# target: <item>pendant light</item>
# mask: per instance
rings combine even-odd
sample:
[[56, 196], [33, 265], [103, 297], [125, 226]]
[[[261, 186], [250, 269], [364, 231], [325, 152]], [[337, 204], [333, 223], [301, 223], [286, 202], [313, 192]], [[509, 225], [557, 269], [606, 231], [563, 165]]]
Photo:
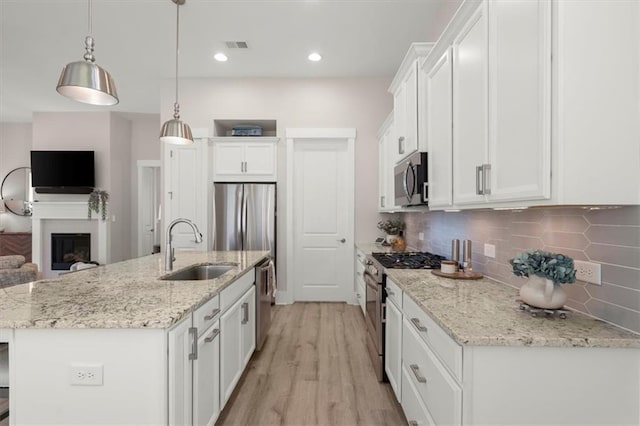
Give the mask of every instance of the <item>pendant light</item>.
[[187, 0], [170, 0], [177, 5], [176, 34], [176, 65], [175, 98], [173, 119], [167, 121], [163, 124], [160, 135], [160, 141], [175, 144], [185, 145], [193, 143], [192, 133], [189, 125], [180, 120], [178, 97], [178, 92], [179, 38], [179, 15], [180, 5], [184, 4]]
[[92, 35], [92, 1], [88, 0], [88, 29], [89, 34], [85, 39], [85, 48], [84, 61], [73, 62], [66, 65], [63, 69], [58, 82], [56, 90], [62, 95], [76, 101], [93, 105], [108, 106], [118, 104], [119, 100], [117, 94], [115, 84], [109, 72], [97, 65], [93, 53], [95, 44]]

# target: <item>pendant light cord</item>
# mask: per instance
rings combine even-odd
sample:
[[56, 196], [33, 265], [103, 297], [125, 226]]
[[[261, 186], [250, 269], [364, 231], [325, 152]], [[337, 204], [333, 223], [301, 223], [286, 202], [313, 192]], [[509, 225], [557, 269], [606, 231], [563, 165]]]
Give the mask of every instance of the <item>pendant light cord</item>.
[[179, 22], [180, 24], [179, 15], [180, 6], [179, 2], [176, 2], [177, 11], [176, 16], [176, 62], [175, 60], [176, 66], [175, 73], [176, 77], [175, 92], [174, 116], [177, 120], [179, 117], [178, 88], [178, 75], [179, 53]]
[[92, 34], [92, 0], [88, 0], [88, 31], [90, 37]]

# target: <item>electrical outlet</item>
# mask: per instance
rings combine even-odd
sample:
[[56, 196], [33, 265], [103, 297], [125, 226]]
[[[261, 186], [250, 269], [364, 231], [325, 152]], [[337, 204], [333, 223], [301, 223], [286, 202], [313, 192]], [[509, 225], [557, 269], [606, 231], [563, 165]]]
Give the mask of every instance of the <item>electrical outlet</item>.
[[70, 381], [71, 385], [92, 386], [103, 386], [103, 364], [70, 364]]
[[424, 240], [424, 234], [423, 232], [419, 232], [418, 237], [419, 240], [422, 241]]
[[484, 255], [487, 257], [491, 258], [495, 258], [496, 254], [495, 249], [495, 245], [485, 243], [484, 246]]
[[577, 260], [573, 262], [576, 269], [576, 279], [588, 282], [597, 285], [601, 285], [601, 264]]

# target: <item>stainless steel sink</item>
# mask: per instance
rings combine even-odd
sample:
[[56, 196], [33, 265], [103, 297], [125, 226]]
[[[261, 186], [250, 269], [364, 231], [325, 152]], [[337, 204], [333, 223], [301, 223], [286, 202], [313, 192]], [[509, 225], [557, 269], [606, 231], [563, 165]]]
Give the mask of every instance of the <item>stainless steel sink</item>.
[[207, 280], [217, 278], [235, 267], [234, 265], [206, 264], [200, 264], [172, 273], [168, 274], [160, 278], [160, 280], [178, 281], [187, 280]]

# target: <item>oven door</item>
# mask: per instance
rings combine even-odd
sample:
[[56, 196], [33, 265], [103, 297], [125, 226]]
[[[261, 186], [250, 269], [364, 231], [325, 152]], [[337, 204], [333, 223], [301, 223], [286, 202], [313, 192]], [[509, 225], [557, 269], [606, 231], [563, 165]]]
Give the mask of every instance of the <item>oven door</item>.
[[382, 304], [381, 300], [382, 292], [382, 284], [377, 282], [371, 275], [365, 273], [364, 275], [366, 286], [366, 316], [365, 318], [369, 335], [376, 350], [379, 355], [383, 354], [382, 337], [382, 317]]

